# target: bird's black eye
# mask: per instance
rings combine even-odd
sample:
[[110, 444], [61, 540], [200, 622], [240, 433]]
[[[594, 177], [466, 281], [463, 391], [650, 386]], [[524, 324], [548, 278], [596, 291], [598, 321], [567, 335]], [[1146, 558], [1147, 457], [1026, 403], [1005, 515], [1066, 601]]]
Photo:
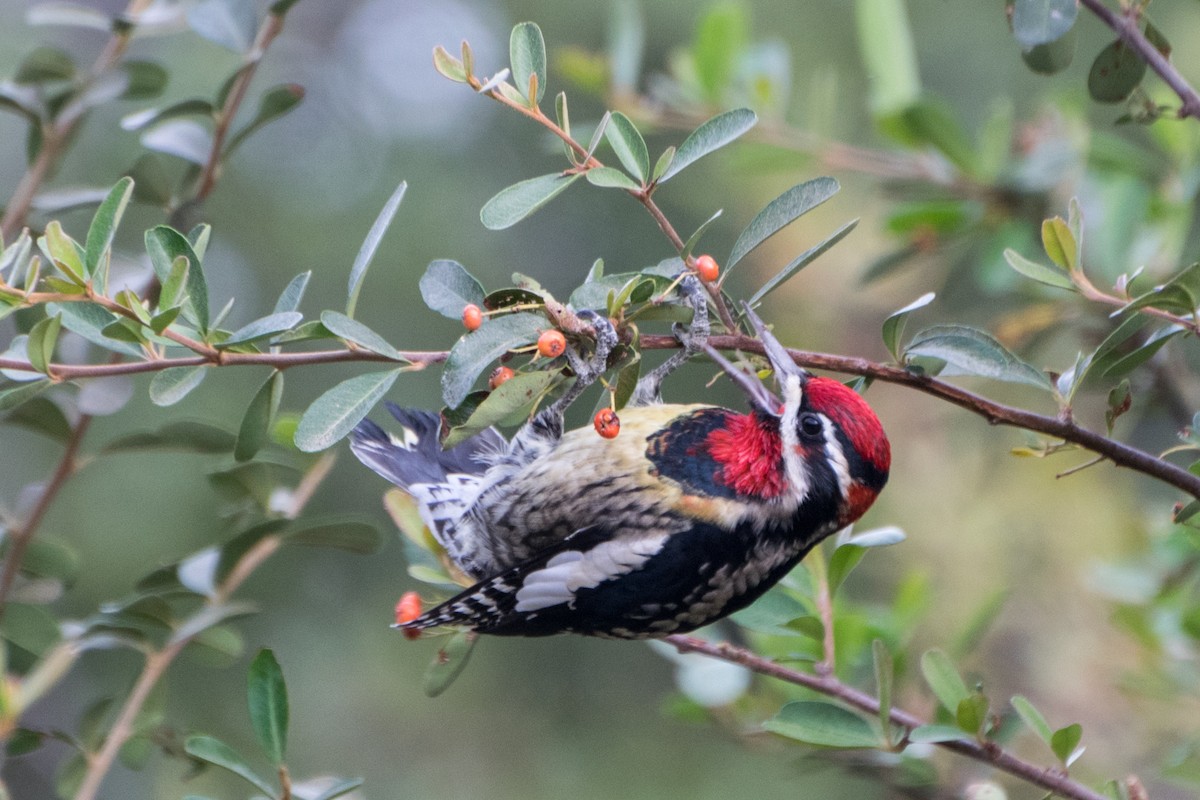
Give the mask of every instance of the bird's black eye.
[[809, 437], [817, 437], [821, 435], [823, 431], [823, 426], [820, 418], [817, 414], [811, 413], [806, 413], [800, 416], [799, 424], [802, 434]]

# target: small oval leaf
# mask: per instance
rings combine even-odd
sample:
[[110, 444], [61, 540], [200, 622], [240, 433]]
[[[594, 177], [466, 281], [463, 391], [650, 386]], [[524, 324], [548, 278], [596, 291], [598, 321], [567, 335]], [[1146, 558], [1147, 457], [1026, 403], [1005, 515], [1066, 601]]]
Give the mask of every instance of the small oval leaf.
[[303, 414], [295, 432], [294, 443], [303, 452], [315, 452], [326, 449], [342, 439], [357, 425], [392, 386], [402, 370], [395, 369], [358, 376], [339, 383], [317, 398]]
[[485, 203], [480, 213], [480, 218], [483, 225], [491, 230], [500, 230], [508, 228], [537, 211], [581, 177], [580, 173], [564, 176], [560, 173], [553, 173], [526, 180], [510, 186], [502, 190]]

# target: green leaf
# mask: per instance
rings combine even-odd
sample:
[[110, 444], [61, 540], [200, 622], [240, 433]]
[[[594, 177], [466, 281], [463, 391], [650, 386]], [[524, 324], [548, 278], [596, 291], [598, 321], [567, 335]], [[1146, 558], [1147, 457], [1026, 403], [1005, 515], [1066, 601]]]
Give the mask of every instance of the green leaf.
[[957, 711], [960, 703], [969, 697], [969, 692], [958, 671], [945, 652], [935, 648], [926, 651], [921, 658], [921, 669], [926, 681], [942, 705], [953, 714]]
[[429, 697], [436, 697], [445, 691], [457, 678], [465, 668], [477, 639], [477, 634], [464, 631], [460, 631], [453, 634], [447, 642], [440, 649], [425, 674], [423, 685], [425, 694]]
[[[1012, 268], [1019, 273], [1037, 282], [1050, 286], [1074, 291], [1075, 287], [1070, 278], [1061, 272], [1030, 260], [1021, 255], [1011, 248], [1006, 248], [1003, 254], [1005, 259]], [[1051, 255], [1052, 261], [1055, 255]]]
[[47, 224], [43, 238], [39, 241], [39, 245], [43, 245], [43, 249], [58, 269], [62, 271], [71, 281], [81, 286], [85, 283], [85, 272], [79, 245], [63, 231], [60, 223], [56, 220], [52, 220]]
[[926, 724], [914, 728], [909, 734], [907, 738], [910, 743], [918, 744], [929, 743], [937, 743], [963, 740], [970, 737], [959, 728], [951, 725], [933, 724]]
[[382, 534], [374, 525], [356, 520], [343, 520], [335, 522], [328, 522], [290, 531], [287, 536], [287, 542], [316, 547], [333, 548], [363, 555], [375, 554], [382, 548], [384, 541]]
[[390, 388], [403, 370], [393, 369], [358, 376], [339, 383], [318, 397], [304, 413], [297, 427], [294, 439], [296, 445], [302, 452], [315, 452], [326, 449], [342, 439], [362, 420]]
[[277, 85], [266, 91], [261, 97], [256, 115], [247, 125], [231, 137], [224, 150], [223, 157], [227, 158], [248, 138], [264, 126], [288, 113], [301, 103], [305, 95], [304, 87], [293, 83]]
[[883, 641], [875, 638], [872, 643], [873, 664], [879, 705], [879, 717], [882, 729], [887, 735], [891, 729], [890, 723], [891, 703], [894, 675], [894, 661], [891, 652]]
[[730, 143], [751, 129], [757, 122], [757, 115], [749, 109], [739, 108], [716, 115], [700, 125], [690, 134], [679, 147], [664, 174], [658, 180], [659, 184], [665, 182], [702, 157]]
[[952, 163], [965, 173], [974, 174], [977, 168], [975, 148], [950, 106], [943, 101], [931, 100], [921, 100], [879, 120], [881, 131], [907, 146], [927, 145], [939, 151]]
[[839, 706], [823, 701], [792, 701], [783, 706], [776, 716], [764, 722], [763, 727], [767, 730], [807, 744], [836, 748], [877, 748], [880, 744], [880, 738], [863, 718]]
[[673, 146], [668, 146], [660, 155], [658, 159], [656, 160], [650, 176], [652, 182], [657, 183], [667, 171], [673, 162], [676, 154], [676, 148]]
[[65, 442], [70, 438], [73, 432], [73, 427], [60, 406], [49, 398], [40, 398], [25, 404], [5, 417], [5, 424], [18, 426], [46, 436], [56, 441]]
[[809, 610], [802, 603], [781, 587], [776, 587], [767, 592], [750, 606], [733, 614], [730, 619], [740, 626], [751, 630], [774, 635], [795, 635], [795, 630], [785, 627], [794, 620], [809, 615]]
[[204, 0], [189, 9], [187, 15], [188, 24], [194, 32], [206, 39], [240, 54], [248, 52], [253, 42], [258, 24], [255, 5], [241, 0]]
[[307, 286], [312, 274], [311, 270], [299, 274], [293, 278], [285, 288], [276, 302], [272, 313], [279, 313], [298, 310], [304, 295]]
[[680, 253], [679, 259], [684, 262], [695, 250], [703, 234], [723, 213], [723, 209], [718, 209], [713, 215], [696, 229], [688, 239]]
[[490, 230], [500, 230], [508, 228], [537, 211], [581, 177], [580, 173], [564, 176], [560, 173], [554, 173], [526, 180], [510, 186], [502, 190], [485, 203], [480, 213], [480, 218], [483, 225]]
[[12, 80], [18, 84], [34, 84], [58, 81], [71, 81], [76, 73], [75, 65], [68, 53], [56, 48], [45, 46], [38, 46], [22, 60]]
[[107, 33], [112, 31], [113, 19], [101, 10], [74, 3], [60, 2], [44, 2], [29, 7], [25, 15], [25, 22], [32, 26], [46, 25], [79, 27], [102, 31]]
[[1025, 724], [1045, 742], [1049, 744], [1052, 737], [1052, 730], [1042, 714], [1033, 705], [1028, 699], [1020, 695], [1014, 695], [1011, 699], [1011, 704]]
[[847, 223], [821, 242], [800, 255], [766, 283], [753, 295], [749, 302], [753, 306], [804, 268], [850, 233], [857, 225], [860, 220], [856, 219]]
[[1079, 754], [1078, 748], [1082, 735], [1082, 728], [1080, 724], [1075, 723], [1054, 731], [1050, 738], [1050, 746], [1055, 755], [1068, 768]]
[[1072, 272], [1079, 268], [1078, 259], [1079, 247], [1067, 222], [1060, 217], [1055, 217], [1043, 221], [1041, 232], [1043, 245], [1047, 254], [1055, 264], [1068, 272]]
[[978, 692], [973, 692], [961, 701], [955, 711], [955, 719], [960, 728], [974, 735], [981, 733], [987, 721], [988, 702], [985, 696]]
[[213, 148], [213, 140], [209, 130], [197, 121], [190, 119], [172, 118], [157, 123], [141, 135], [140, 141], [143, 146], [150, 150], [179, 158], [197, 166], [202, 166], [208, 162]]
[[452, 427], [443, 444], [443, 448], [450, 448], [489, 427], [528, 413], [534, 405], [553, 384], [558, 377], [558, 372], [538, 371], [527, 373], [518, 373], [491, 392], [472, 413], [465, 424]]
[[585, 176], [588, 182], [594, 186], [601, 188], [616, 188], [631, 191], [639, 191], [642, 185], [614, 167], [601, 166], [587, 170]]
[[422, 298], [430, 309], [451, 319], [461, 320], [464, 308], [469, 304], [485, 308], [485, 293], [481, 283], [459, 263], [452, 260], [439, 259], [431, 262], [418, 282]]
[[249, 461], [270, 439], [270, 431], [281, 401], [284, 382], [283, 373], [277, 370], [272, 372], [253, 397], [241, 422], [234, 449], [234, 457], [237, 462]]
[[101, 449], [101, 453], [114, 453], [145, 450], [181, 450], [202, 453], [227, 453], [235, 447], [235, 437], [225, 430], [203, 423], [185, 420], [169, 423], [154, 431], [146, 431], [129, 434], [110, 441]]
[[1144, 78], [1147, 68], [1146, 62], [1122, 41], [1117, 39], [1101, 50], [1092, 64], [1087, 81], [1088, 90], [1091, 97], [1099, 103], [1119, 103], [1131, 94]]
[[535, 342], [542, 331], [549, 327], [546, 319], [540, 315], [519, 312], [488, 320], [478, 329], [460, 338], [452, 348], [445, 363], [442, 376], [442, 389], [444, 402], [453, 409], [459, 406], [470, 391], [476, 379], [492, 362], [511, 349]]
[[450, 55], [440, 44], [433, 49], [433, 60], [436, 71], [450, 80], [461, 83], [467, 83], [468, 77], [463, 61]]
[[859, 49], [867, 74], [871, 112], [877, 119], [901, 111], [919, 100], [921, 89], [916, 54], [904, 0], [857, 0], [855, 7]]
[[164, 285], [171, 278], [177, 259], [184, 256], [188, 262], [185, 279], [186, 297], [182, 302], [183, 313], [203, 334], [207, 333], [209, 322], [209, 311], [208, 290], [200, 259], [187, 238], [169, 226], [161, 225], [145, 232], [145, 244], [156, 275]]
[[1074, 26], [1078, 9], [1077, 0], [1014, 0], [1012, 15], [1012, 26], [1014, 38], [1021, 47], [1026, 49], [1052, 42], [1061, 38]]
[[337, 780], [331, 785], [318, 794], [311, 797], [311, 800], [334, 800], [347, 794], [363, 785], [364, 779], [358, 778]]
[[[110, 248], [117, 228], [132, 193], [133, 185], [132, 179], [126, 177], [118, 181], [96, 211], [88, 231], [85, 249], [85, 273], [90, 277], [96, 276], [102, 264], [102, 260]], [[100, 289], [105, 282], [102, 277]]]
[[303, 316], [300, 312], [292, 311], [274, 313], [251, 322], [230, 334], [228, 338], [219, 344], [220, 347], [230, 347], [236, 345], [245, 344], [269, 338], [294, 328], [303, 320]]
[[1010, 352], [986, 332], [965, 326], [953, 325], [940, 325], [928, 328], [916, 334], [905, 350], [904, 357], [906, 361], [917, 356], [936, 358], [947, 363], [941, 374], [979, 376], [1007, 382], [1022, 383], [1050, 391], [1053, 386], [1046, 375]]
[[136, 60], [129, 60], [121, 62], [120, 67], [127, 77], [127, 86], [120, 99], [127, 100], [149, 100], [161, 95], [167, 85], [169, 77], [167, 71], [161, 66], [155, 62]]
[[272, 764], [279, 766], [284, 763], [286, 754], [288, 719], [288, 701], [285, 681], [280, 667], [271, 649], [261, 649], [250, 665], [248, 676], [248, 703], [251, 722], [260, 743]]
[[1117, 314], [1126, 314], [1148, 306], [1182, 314], [1191, 314], [1200, 309], [1200, 261], [1190, 265], [1172, 277], [1165, 283], [1135, 298], [1119, 310]]
[[852, 544], [842, 544], [836, 548], [830, 559], [828, 571], [828, 577], [830, 593], [835, 594], [840, 585], [866, 554], [867, 548]]
[[330, 331], [339, 337], [372, 352], [400, 361], [407, 363], [396, 349], [380, 336], [365, 325], [349, 317], [334, 311], [323, 311], [321, 315], [321, 323]]
[[151, 381], [149, 391], [152, 402], [160, 406], [170, 406], [180, 401], [202, 382], [207, 373], [207, 366], [202, 365], [187, 367], [171, 367], [156, 373]]
[[736, 3], [726, 2], [712, 6], [699, 21], [692, 51], [697, 79], [706, 100], [720, 104], [724, 90], [732, 83], [737, 65], [745, 50], [748, 37], [746, 13], [743, 7]]
[[1092, 368], [1105, 378], [1120, 378], [1126, 376], [1135, 369], [1148, 361], [1170, 340], [1184, 333], [1186, 329], [1181, 326], [1171, 325], [1157, 331], [1153, 334], [1141, 345], [1132, 351], [1118, 357], [1101, 359], [1097, 358]]
[[255, 773], [242, 757], [230, 747], [216, 738], [205, 735], [191, 735], [184, 743], [184, 751], [193, 757], [205, 762], [225, 769], [242, 778], [270, 797], [278, 795], [276, 789], [267, 781]]
[[726, 263], [724, 279], [738, 262], [746, 255], [784, 227], [802, 215], [831, 198], [839, 189], [838, 181], [829, 177], [822, 177], [794, 186], [769, 203], [749, 224], [739, 236]]
[[30, 331], [27, 341], [27, 354], [30, 362], [37, 371], [44, 373], [48, 373], [59, 334], [62, 328], [62, 319], [60, 315], [55, 315], [40, 320]]
[[1076, 28], [1072, 27], [1068, 32], [1058, 39], [1052, 42], [1037, 45], [1021, 51], [1021, 58], [1031, 71], [1039, 74], [1048, 75], [1060, 73], [1072, 64], [1077, 47]]
[[930, 304], [936, 297], [935, 293], [929, 292], [888, 316], [885, 320], [882, 327], [882, 339], [889, 352], [898, 363], [901, 359], [900, 352], [900, 342], [907, 319], [910, 314]]
[[384, 205], [359, 249], [350, 273], [348, 285], [348, 298], [346, 308], [346, 316], [353, 318], [357, 302], [368, 267], [407, 190], [407, 183], [403, 180]]
[[627, 116], [620, 112], [613, 112], [605, 131], [605, 136], [623, 166], [642, 184], [646, 183], [649, 175], [649, 154], [641, 133]]
[[[534, 22], [523, 22], [513, 27], [510, 37], [510, 59], [514, 83], [517, 89], [529, 102], [532, 107], [538, 105], [543, 97], [547, 79], [546, 68], [546, 48], [541, 30]], [[536, 96], [529, 98], [530, 77], [536, 74]]]

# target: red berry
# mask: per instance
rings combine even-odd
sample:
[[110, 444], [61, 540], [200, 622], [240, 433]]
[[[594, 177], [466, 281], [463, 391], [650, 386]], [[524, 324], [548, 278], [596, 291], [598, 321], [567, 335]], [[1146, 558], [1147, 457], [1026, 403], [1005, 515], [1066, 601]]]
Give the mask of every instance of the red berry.
[[620, 433], [620, 421], [618, 416], [614, 410], [610, 408], [605, 408], [597, 412], [593, 421], [595, 429], [600, 436], [607, 439], [613, 439]]
[[[402, 626], [412, 622], [421, 615], [422, 607], [422, 601], [420, 595], [414, 591], [403, 593], [395, 608], [396, 624]], [[404, 636], [409, 639], [417, 639], [421, 634], [421, 630], [412, 628], [403, 628]]]
[[537, 348], [540, 355], [547, 358], [555, 358], [562, 355], [566, 349], [566, 341], [565, 337], [561, 331], [555, 329], [551, 329], [543, 332], [539, 337], [537, 343]]
[[491, 373], [488, 383], [489, 389], [494, 390], [513, 377], [515, 373], [511, 368], [504, 366], [499, 366]]
[[701, 280], [707, 283], [711, 283], [717, 279], [719, 275], [719, 266], [712, 256], [705, 254], [696, 258], [695, 263], [695, 269]]
[[462, 321], [468, 331], [473, 331], [479, 328], [483, 321], [483, 315], [481, 310], [476, 304], [467, 304], [463, 310]]

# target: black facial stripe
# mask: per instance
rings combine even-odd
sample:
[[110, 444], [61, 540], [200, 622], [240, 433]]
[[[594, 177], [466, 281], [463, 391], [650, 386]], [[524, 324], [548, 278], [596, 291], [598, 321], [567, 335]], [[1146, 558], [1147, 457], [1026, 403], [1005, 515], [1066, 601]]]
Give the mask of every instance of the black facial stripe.
[[881, 490], [887, 482], [888, 474], [863, 458], [852, 444], [840, 426], [833, 425], [836, 437], [848, 464], [851, 477], [877, 492]]

